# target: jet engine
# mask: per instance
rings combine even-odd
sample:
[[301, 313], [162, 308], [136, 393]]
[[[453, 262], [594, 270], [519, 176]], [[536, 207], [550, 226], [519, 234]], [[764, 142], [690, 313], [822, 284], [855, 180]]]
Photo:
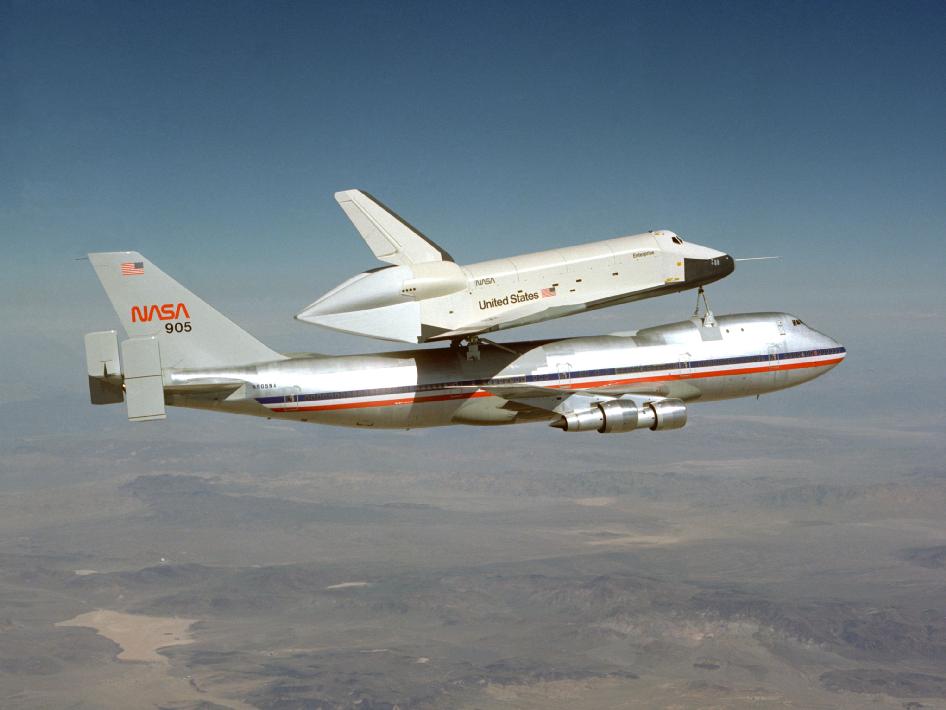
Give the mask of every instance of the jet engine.
[[687, 422], [687, 412], [685, 403], [678, 399], [666, 399], [649, 402], [640, 408], [630, 401], [616, 399], [597, 403], [594, 407], [564, 414], [549, 425], [568, 431], [596, 431], [600, 433], [614, 433], [632, 431], [636, 429], [665, 430], [682, 428]]

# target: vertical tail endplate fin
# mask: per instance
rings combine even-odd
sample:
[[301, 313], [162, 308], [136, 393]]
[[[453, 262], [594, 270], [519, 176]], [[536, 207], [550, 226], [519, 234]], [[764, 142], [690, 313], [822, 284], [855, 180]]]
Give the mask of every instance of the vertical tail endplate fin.
[[137, 252], [89, 253], [89, 259], [129, 338], [154, 338], [159, 347], [161, 365], [165, 368], [195, 368], [242, 365], [287, 358], [269, 348], [165, 273]]
[[398, 265], [406, 265], [429, 262], [444, 261], [453, 261], [452, 257], [444, 250], [370, 194], [359, 190], [346, 190], [335, 194], [336, 200], [374, 254], [379, 260]]
[[121, 344], [122, 359], [124, 368], [124, 382], [128, 419], [132, 421], [145, 421], [166, 419], [161, 357], [158, 342], [155, 336], [128, 339]]

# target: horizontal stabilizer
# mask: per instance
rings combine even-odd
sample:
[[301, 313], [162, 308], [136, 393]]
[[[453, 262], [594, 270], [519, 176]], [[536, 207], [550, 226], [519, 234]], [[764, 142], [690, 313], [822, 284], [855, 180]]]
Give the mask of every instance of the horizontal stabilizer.
[[242, 380], [226, 383], [217, 382], [211, 383], [180, 384], [166, 387], [165, 394], [169, 397], [180, 397], [193, 401], [222, 402], [246, 385]]
[[123, 401], [122, 377], [117, 336], [116, 330], [87, 333], [84, 338], [86, 351], [87, 371], [91, 404], [108, 404], [119, 403]]
[[453, 261], [452, 257], [418, 230], [368, 193], [358, 190], [347, 190], [335, 193], [335, 199], [378, 259], [396, 265], [406, 265], [438, 261]]

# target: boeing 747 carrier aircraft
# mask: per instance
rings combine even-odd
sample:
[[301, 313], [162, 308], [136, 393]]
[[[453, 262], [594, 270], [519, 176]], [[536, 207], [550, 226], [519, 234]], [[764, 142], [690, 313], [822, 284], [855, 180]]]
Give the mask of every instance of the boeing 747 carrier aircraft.
[[692, 319], [618, 335], [493, 344], [483, 348], [479, 359], [469, 359], [458, 346], [350, 356], [288, 355], [275, 352], [135, 252], [92, 253], [88, 256], [128, 336], [120, 345], [115, 330], [90, 333], [85, 337], [91, 399], [94, 404], [125, 403], [130, 421], [164, 419], [167, 405], [341, 426], [408, 429], [456, 424], [491, 425], [544, 421], [564, 431], [628, 432], [637, 429], [660, 430], [682, 428], [692, 404], [763, 394], [798, 385], [824, 374], [845, 359], [845, 348], [789, 313], [753, 313]]

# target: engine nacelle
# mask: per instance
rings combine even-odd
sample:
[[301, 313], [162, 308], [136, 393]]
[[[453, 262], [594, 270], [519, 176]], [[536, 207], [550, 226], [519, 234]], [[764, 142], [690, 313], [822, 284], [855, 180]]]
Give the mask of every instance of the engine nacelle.
[[557, 420], [551, 423], [551, 426], [563, 429], [565, 431], [600, 431], [605, 423], [605, 416], [598, 406], [589, 409], [565, 413]]
[[604, 401], [596, 406], [603, 416], [603, 424], [596, 430], [600, 433], [614, 433], [630, 431], [640, 428], [641, 412], [632, 402], [617, 400]]
[[665, 430], [682, 428], [687, 423], [687, 411], [685, 403], [681, 400], [677, 399], [666, 399], [648, 403], [647, 407], [651, 409], [654, 413], [656, 421], [650, 428], [653, 430]]
[[678, 399], [666, 399], [647, 403], [642, 407], [638, 407], [631, 401], [616, 399], [598, 403], [592, 408], [564, 414], [550, 425], [559, 428], [565, 431], [596, 431], [600, 433], [615, 433], [631, 431], [638, 429], [663, 430], [682, 428], [687, 422], [687, 412], [685, 403]]

